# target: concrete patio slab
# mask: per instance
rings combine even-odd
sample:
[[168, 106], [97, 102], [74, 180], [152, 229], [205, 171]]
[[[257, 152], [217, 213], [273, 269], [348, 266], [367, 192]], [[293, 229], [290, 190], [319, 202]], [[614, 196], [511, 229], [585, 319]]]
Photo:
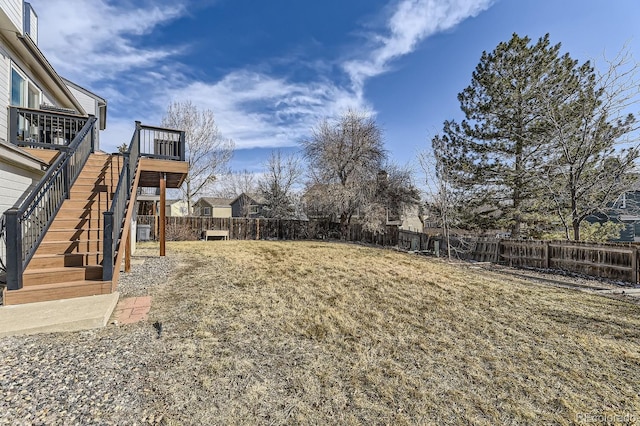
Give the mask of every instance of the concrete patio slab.
[[106, 325], [119, 299], [119, 292], [106, 295], [100, 295], [52, 301], [0, 307], [0, 337], [15, 335], [22, 335], [51, 332], [61, 332], [85, 330], [102, 327]]

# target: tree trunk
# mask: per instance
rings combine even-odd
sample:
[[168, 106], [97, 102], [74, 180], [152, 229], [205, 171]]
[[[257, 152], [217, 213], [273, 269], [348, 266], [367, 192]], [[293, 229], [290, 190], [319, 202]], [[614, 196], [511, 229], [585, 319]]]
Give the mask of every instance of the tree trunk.
[[192, 215], [192, 198], [190, 180], [186, 180], [186, 188], [187, 208], [187, 215], [190, 216]]
[[347, 214], [343, 212], [340, 217], [340, 225], [341, 235], [342, 239], [346, 240], [348, 237], [348, 227], [349, 229], [348, 222], [348, 216]]
[[577, 219], [573, 219], [572, 223], [574, 239], [575, 241], [579, 241], [580, 239], [580, 221]]

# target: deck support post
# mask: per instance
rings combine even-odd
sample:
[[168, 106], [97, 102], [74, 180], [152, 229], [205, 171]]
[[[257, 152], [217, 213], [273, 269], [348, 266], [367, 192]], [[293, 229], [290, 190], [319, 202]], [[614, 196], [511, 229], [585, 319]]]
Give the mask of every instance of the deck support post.
[[160, 209], [159, 225], [160, 255], [161, 257], [165, 256], [166, 236], [165, 228], [166, 218], [165, 219], [166, 213], [166, 173], [163, 173], [160, 182]]
[[131, 225], [130, 223], [125, 226], [129, 226], [129, 231], [127, 234], [127, 236], [125, 244], [125, 262], [124, 271], [125, 273], [129, 273], [131, 268]]

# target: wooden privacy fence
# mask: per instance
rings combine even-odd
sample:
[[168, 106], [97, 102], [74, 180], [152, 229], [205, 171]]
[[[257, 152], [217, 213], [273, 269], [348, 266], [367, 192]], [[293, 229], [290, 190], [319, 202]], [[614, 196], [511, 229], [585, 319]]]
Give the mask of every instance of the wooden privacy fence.
[[512, 266], [528, 267], [569, 271], [591, 276], [630, 282], [634, 284], [638, 283], [638, 247], [632, 244], [600, 243], [591, 243], [567, 241], [538, 241], [516, 240], [500, 240], [500, 262]]
[[[632, 244], [612, 243], [592, 243], [565, 241], [549, 241], [451, 237], [449, 243], [454, 257], [472, 261], [498, 263], [511, 266], [544, 269], [562, 270], [594, 277], [612, 279], [636, 284], [638, 280], [638, 246]], [[268, 240], [339, 239], [341, 234], [339, 224], [320, 221], [281, 220], [276, 219], [215, 218], [201, 217], [166, 217], [167, 239], [180, 240], [196, 240], [202, 238], [202, 232], [208, 230], [224, 230], [229, 232], [229, 238], [239, 240]], [[422, 233], [400, 230], [395, 226], [388, 226], [384, 233], [368, 232], [361, 225], [355, 224], [350, 227], [346, 240], [398, 248], [402, 250], [447, 256], [447, 243], [442, 236], [432, 236]], [[150, 225], [150, 237], [154, 240], [157, 233], [156, 217], [138, 215], [137, 225]]]
[[[244, 240], [270, 240], [335, 239], [339, 239], [341, 235], [339, 224], [323, 221], [310, 220], [312, 221], [257, 218], [222, 218], [200, 217], [166, 217], [166, 224], [167, 240], [197, 240], [201, 238], [204, 230], [224, 230], [229, 232], [229, 239]], [[377, 233], [364, 230], [360, 224], [352, 224], [346, 239], [349, 241], [362, 242], [387, 246], [394, 246], [398, 244], [398, 226], [387, 226], [385, 233]], [[137, 215], [137, 225], [150, 225], [150, 238], [155, 239], [158, 232], [158, 224], [154, 215]]]
[[[605, 278], [638, 284], [639, 269], [638, 252], [640, 246], [627, 243], [597, 243], [562, 241], [519, 240], [486, 238], [466, 238], [452, 237], [449, 242], [454, 256], [466, 260], [504, 264], [510, 266], [543, 269], [561, 270], [599, 278]], [[446, 242], [442, 236], [429, 236], [425, 234], [401, 230], [398, 239], [398, 248], [405, 250], [434, 254], [439, 251], [441, 256], [446, 256]]]

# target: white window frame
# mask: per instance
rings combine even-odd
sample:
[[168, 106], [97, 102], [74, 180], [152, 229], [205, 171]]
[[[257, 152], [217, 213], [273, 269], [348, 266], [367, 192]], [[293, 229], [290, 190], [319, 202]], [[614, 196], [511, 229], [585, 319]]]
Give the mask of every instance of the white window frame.
[[[27, 98], [28, 79], [26, 76], [19, 68], [12, 64], [11, 69], [9, 80], [10, 94], [9, 104], [12, 106], [22, 107], [26, 106]], [[22, 80], [21, 89], [21, 93], [20, 102], [17, 104], [14, 103], [13, 95], [14, 83], [14, 73], [18, 75]]]
[[[9, 102], [11, 106], [27, 108], [39, 109], [40, 105], [42, 102], [42, 91], [19, 67], [13, 61], [11, 64], [11, 70], [9, 78], [10, 96]], [[20, 102], [19, 104], [13, 104], [13, 73], [15, 72], [23, 80], [22, 85], [22, 92]], [[30, 97], [30, 92], [36, 94], [35, 99], [35, 105], [31, 106], [29, 105]]]
[[211, 216], [211, 207], [203, 207], [203, 216]]

